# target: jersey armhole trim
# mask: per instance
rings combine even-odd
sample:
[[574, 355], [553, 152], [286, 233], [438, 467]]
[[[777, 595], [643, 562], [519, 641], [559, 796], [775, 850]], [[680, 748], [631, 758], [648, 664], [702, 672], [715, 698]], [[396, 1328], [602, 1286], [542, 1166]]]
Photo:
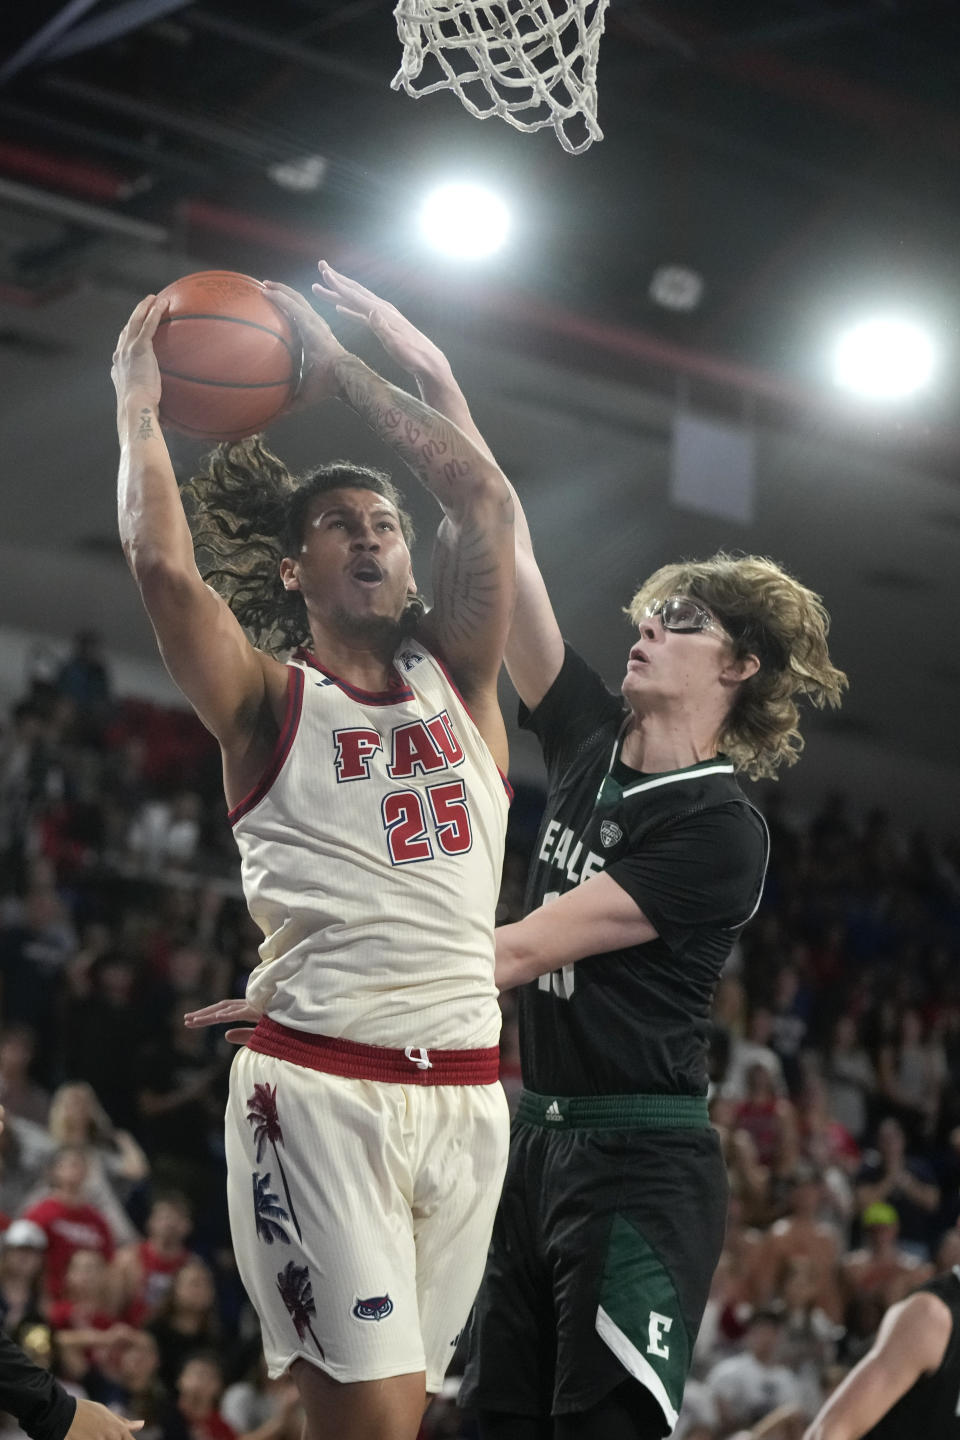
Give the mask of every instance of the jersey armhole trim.
[[[418, 643], [439, 668], [456, 695], [458, 700], [469, 717], [488, 752], [494, 758], [480, 732], [475, 719], [448, 667], [444, 660], [421, 639]], [[495, 766], [503, 784], [507, 796], [508, 804], [512, 804], [514, 797], [514, 790], [508, 778], [494, 760]]]
[[298, 729], [302, 707], [305, 679], [304, 670], [292, 664], [289, 668], [288, 688], [284, 718], [272, 757], [259, 781], [239, 804], [228, 811], [228, 821], [232, 827], [265, 797], [278, 777], [288, 756]]

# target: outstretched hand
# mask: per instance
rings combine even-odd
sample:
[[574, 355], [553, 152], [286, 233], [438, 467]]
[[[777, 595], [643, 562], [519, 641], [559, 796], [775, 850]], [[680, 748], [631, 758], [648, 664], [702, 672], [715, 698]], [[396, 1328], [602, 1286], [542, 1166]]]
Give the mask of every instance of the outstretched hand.
[[282, 283], [267, 280], [262, 283], [270, 299], [286, 316], [298, 334], [303, 348], [303, 371], [297, 394], [288, 409], [298, 410], [336, 395], [338, 386], [334, 368], [337, 359], [348, 353], [336, 338], [325, 319], [317, 313], [306, 298], [293, 288]]
[[135, 393], [149, 405], [158, 406], [161, 396], [161, 376], [153, 345], [154, 336], [167, 308], [167, 301], [158, 301], [155, 295], [147, 295], [135, 308], [120, 334], [112, 360], [111, 375], [120, 404], [130, 393]]
[[236, 1022], [251, 1021], [252, 1025], [229, 1029], [225, 1033], [225, 1037], [229, 1042], [240, 1045], [245, 1044], [254, 1031], [255, 1025], [260, 1018], [260, 1012], [244, 999], [232, 999], [219, 1001], [193, 1012], [189, 1012], [184, 1015], [184, 1023], [187, 1028], [197, 1029], [223, 1023], [235, 1026]]
[[446, 357], [432, 341], [415, 327], [395, 306], [377, 296], [367, 288], [335, 271], [325, 260], [318, 262], [322, 283], [313, 283], [312, 290], [319, 299], [335, 306], [338, 313], [366, 324], [392, 358], [406, 371], [416, 377], [423, 375], [436, 376], [447, 366]]

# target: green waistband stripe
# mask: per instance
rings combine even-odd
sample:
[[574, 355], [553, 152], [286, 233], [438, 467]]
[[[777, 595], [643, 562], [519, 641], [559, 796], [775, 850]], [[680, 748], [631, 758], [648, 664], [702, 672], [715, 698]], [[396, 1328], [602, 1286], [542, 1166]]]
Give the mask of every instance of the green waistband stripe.
[[603, 1129], [627, 1128], [644, 1129], [703, 1129], [710, 1124], [706, 1097], [675, 1095], [656, 1095], [634, 1094], [568, 1097], [542, 1095], [524, 1090], [521, 1094], [516, 1114], [517, 1121], [543, 1128], [558, 1130], [576, 1128]]

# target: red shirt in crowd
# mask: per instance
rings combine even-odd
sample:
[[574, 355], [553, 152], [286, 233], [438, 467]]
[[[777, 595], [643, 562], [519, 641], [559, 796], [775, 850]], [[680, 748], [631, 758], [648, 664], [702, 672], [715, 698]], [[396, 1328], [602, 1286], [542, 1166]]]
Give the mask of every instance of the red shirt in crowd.
[[69, 1204], [52, 1196], [40, 1201], [24, 1212], [23, 1218], [28, 1219], [40, 1227], [46, 1235], [48, 1244], [44, 1276], [45, 1289], [54, 1300], [63, 1298], [65, 1276], [71, 1257], [79, 1250], [91, 1250], [101, 1254], [109, 1262], [114, 1256], [114, 1241], [104, 1217], [93, 1206], [83, 1203]]
[[184, 1247], [172, 1255], [165, 1255], [156, 1251], [149, 1240], [143, 1240], [137, 1246], [137, 1256], [142, 1276], [136, 1297], [149, 1312], [153, 1313], [168, 1291], [175, 1275], [191, 1257], [191, 1252]]

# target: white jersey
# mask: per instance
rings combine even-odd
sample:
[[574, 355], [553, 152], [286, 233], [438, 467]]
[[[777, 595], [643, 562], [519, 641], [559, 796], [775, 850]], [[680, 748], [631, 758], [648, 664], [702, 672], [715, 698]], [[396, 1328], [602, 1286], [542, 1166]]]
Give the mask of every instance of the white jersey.
[[287, 711], [273, 760], [256, 788], [231, 812], [248, 909], [265, 936], [245, 993], [253, 1005], [279, 1023], [326, 1036], [393, 1048], [475, 1049], [496, 1045], [501, 1024], [494, 978], [494, 915], [499, 889], [508, 806], [507, 786], [449, 676], [436, 658], [417, 641], [405, 640], [394, 659], [394, 681], [382, 694], [360, 691], [327, 672], [303, 651], [291, 665]]

